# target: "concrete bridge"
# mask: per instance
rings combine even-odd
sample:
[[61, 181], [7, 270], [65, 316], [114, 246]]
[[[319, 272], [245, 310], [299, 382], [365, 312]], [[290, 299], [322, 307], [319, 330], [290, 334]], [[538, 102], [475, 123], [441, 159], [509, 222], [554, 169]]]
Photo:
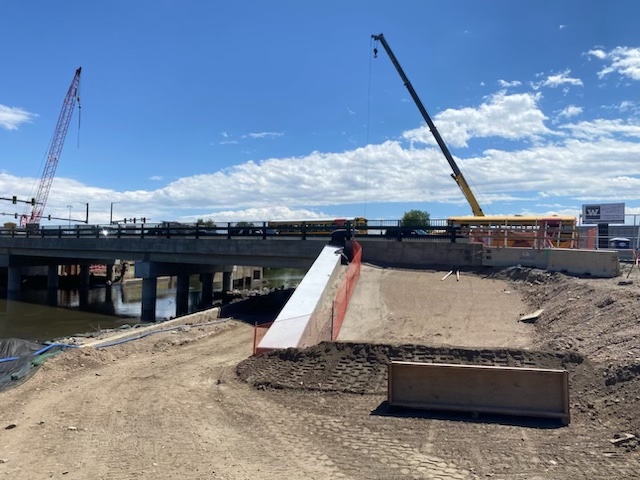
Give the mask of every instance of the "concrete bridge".
[[[39, 236], [0, 236], [0, 267], [7, 270], [7, 288], [9, 296], [20, 290], [21, 276], [27, 273], [30, 267], [48, 267], [48, 286], [53, 289], [58, 287], [58, 265], [80, 265], [81, 287], [89, 287], [89, 265], [97, 264], [113, 265], [116, 259], [136, 260], [135, 276], [142, 279], [142, 320], [155, 320], [156, 286], [158, 276], [177, 276], [176, 316], [187, 313], [189, 278], [190, 274], [201, 274], [203, 302], [209, 302], [212, 298], [214, 272], [223, 272], [223, 290], [231, 290], [231, 273], [234, 266], [308, 269], [329, 241], [329, 236], [316, 237], [252, 236], [234, 239], [219, 235], [197, 238], [184, 236], [167, 238], [155, 236], [132, 237], [64, 238], [43, 238]], [[509, 248], [488, 247], [481, 244], [435, 238], [394, 240], [374, 235], [362, 235], [356, 237], [362, 246], [362, 261], [376, 264], [409, 267], [444, 267], [449, 268], [525, 266], [582, 275], [610, 277], [620, 274], [617, 251], [600, 250]]]
[[156, 237], [138, 238], [78, 238], [0, 237], [0, 269], [7, 270], [7, 291], [10, 298], [20, 291], [22, 276], [30, 273], [34, 267], [47, 267], [47, 284], [50, 289], [58, 288], [58, 266], [63, 265], [79, 265], [81, 291], [89, 288], [89, 265], [106, 264], [108, 273], [116, 260], [132, 260], [136, 262], [135, 277], [142, 279], [142, 306], [141, 319], [155, 320], [156, 287], [159, 276], [175, 276], [177, 280], [176, 316], [187, 313], [189, 275], [200, 274], [204, 303], [210, 303], [213, 295], [213, 277], [216, 272], [223, 272], [223, 290], [231, 290], [231, 273], [235, 265], [242, 266], [308, 269], [328, 242], [327, 238], [302, 241], [295, 239], [281, 239], [267, 240], [260, 238], [229, 239], [223, 238], [161, 238]]

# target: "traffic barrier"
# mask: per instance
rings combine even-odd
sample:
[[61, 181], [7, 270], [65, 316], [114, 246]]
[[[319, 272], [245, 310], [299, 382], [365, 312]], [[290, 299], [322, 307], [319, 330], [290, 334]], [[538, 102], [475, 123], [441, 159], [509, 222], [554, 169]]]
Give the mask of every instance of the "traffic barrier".
[[[307, 314], [294, 317], [277, 319], [278, 324], [282, 325], [289, 321], [298, 323], [302, 321], [306, 323], [298, 341], [296, 347], [303, 348], [325, 341], [335, 340], [339, 332], [345, 316], [348, 304], [360, 274], [362, 251], [361, 245], [357, 241], [352, 241], [352, 257], [346, 270], [345, 277], [338, 289], [334, 298], [331, 302], [331, 307], [321, 307], [322, 303], [326, 305], [329, 300], [319, 302], [320, 307]], [[274, 348], [259, 348], [260, 343], [273, 323], [254, 325], [254, 335], [253, 354], [258, 355]], [[329, 283], [325, 288], [325, 294], [329, 293]]]
[[392, 362], [388, 365], [388, 402], [390, 407], [400, 407], [431, 410], [443, 410], [476, 413], [500, 414], [551, 418], [560, 420], [565, 426], [570, 422], [568, 372], [564, 370], [529, 368], [431, 363]]

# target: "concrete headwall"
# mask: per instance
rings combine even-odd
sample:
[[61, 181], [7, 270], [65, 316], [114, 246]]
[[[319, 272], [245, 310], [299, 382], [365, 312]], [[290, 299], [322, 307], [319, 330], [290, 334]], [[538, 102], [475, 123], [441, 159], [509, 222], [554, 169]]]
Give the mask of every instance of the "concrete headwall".
[[375, 264], [413, 267], [454, 266], [462, 267], [469, 266], [482, 266], [482, 245], [478, 244], [460, 243], [413, 241], [377, 241], [358, 238], [358, 242], [362, 245], [362, 261]]
[[618, 253], [614, 250], [545, 249], [497, 247], [488, 247], [478, 243], [439, 243], [419, 241], [373, 241], [359, 240], [363, 248], [363, 261], [379, 265], [416, 268], [431, 267], [506, 267], [518, 265], [562, 272], [575, 275], [585, 275], [608, 278], [618, 276], [620, 272]]
[[545, 269], [549, 271], [556, 271], [576, 275], [586, 275], [596, 277], [610, 278], [620, 275], [620, 269], [617, 251], [611, 250], [550, 249], [534, 250], [536, 249], [484, 247], [482, 258], [483, 266], [500, 267], [505, 267], [517, 265]]

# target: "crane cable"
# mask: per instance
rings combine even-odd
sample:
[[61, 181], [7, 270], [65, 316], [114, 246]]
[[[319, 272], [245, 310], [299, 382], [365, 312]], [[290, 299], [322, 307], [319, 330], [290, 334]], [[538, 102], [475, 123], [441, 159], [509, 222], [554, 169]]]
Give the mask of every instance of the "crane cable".
[[[370, 54], [373, 41], [371, 38], [367, 55], [369, 59], [368, 84], [367, 101], [366, 135], [365, 148], [369, 145], [370, 131], [371, 103], [371, 95], [372, 73], [372, 59]], [[364, 208], [363, 216], [367, 219], [368, 187], [369, 189], [369, 163], [365, 161], [365, 185]]]
[[80, 138], [81, 116], [81, 109], [80, 94], [80, 90], [81, 84], [79, 80], [78, 84], [78, 88], [76, 94], [76, 100], [78, 107], [78, 131], [77, 144], [77, 148], [79, 148], [80, 142]]

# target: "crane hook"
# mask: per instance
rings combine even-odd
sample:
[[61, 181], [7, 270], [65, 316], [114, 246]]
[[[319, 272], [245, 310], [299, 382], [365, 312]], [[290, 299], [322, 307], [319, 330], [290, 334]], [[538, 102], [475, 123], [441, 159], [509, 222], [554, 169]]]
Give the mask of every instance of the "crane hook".
[[378, 50], [378, 49], [374, 47], [373, 51], [374, 55], [374, 58], [377, 58]]

